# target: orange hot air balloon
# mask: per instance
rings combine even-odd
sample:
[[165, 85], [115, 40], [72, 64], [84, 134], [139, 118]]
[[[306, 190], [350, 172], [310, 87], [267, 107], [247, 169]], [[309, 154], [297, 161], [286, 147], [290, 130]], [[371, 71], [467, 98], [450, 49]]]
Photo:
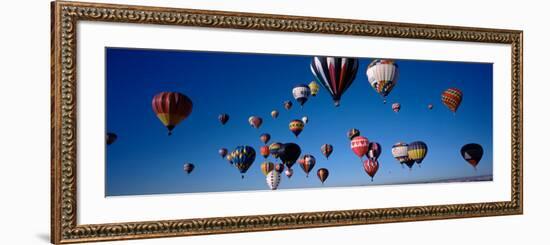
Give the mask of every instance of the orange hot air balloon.
[[191, 99], [184, 95], [180, 93], [176, 92], [162, 92], [154, 96], [152, 100], [152, 106], [153, 110], [159, 119], [168, 130], [170, 135], [172, 134], [172, 130], [183, 120], [185, 119], [191, 114], [193, 105]]
[[462, 91], [457, 88], [449, 88], [443, 92], [441, 96], [442, 102], [445, 106], [446, 106], [454, 113], [457, 111], [461, 103], [463, 96], [463, 95]]
[[267, 159], [268, 155], [269, 157], [270, 151], [269, 146], [265, 145], [263, 146], [261, 146], [260, 150], [260, 154], [265, 158]]
[[275, 166], [273, 163], [269, 162], [264, 162], [260, 165], [261, 171], [264, 175], [265, 176], [267, 176], [268, 173], [274, 170], [274, 166]]

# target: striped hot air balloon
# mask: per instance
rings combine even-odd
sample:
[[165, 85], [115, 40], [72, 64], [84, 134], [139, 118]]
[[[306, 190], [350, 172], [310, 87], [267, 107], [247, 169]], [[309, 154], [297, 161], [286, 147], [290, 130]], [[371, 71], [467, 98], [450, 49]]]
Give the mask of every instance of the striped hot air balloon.
[[256, 153], [253, 147], [249, 146], [238, 146], [230, 153], [228, 157], [235, 166], [239, 171], [241, 173], [241, 177], [244, 178], [244, 175], [253, 163], [256, 157]]
[[317, 175], [319, 179], [322, 183], [323, 185], [324, 183], [328, 177], [329, 176], [329, 172], [328, 169], [324, 168], [320, 168], [319, 170], [318, 168]]
[[295, 86], [292, 90], [292, 94], [295, 100], [298, 101], [301, 106], [303, 106], [307, 101], [311, 93], [311, 91], [308, 85], [302, 84]]
[[321, 153], [326, 157], [327, 161], [329, 157], [333, 151], [333, 146], [329, 144], [323, 144], [321, 147]]
[[312, 96], [316, 96], [318, 94], [319, 90], [319, 86], [315, 81], [311, 81], [308, 85], [310, 89], [311, 93]]
[[316, 79], [330, 94], [334, 102], [335, 106], [339, 106], [342, 95], [352, 84], [356, 76], [359, 65], [359, 60], [354, 58], [330, 57], [313, 57], [310, 67], [312, 72]]
[[289, 124], [289, 128], [292, 133], [297, 137], [301, 133], [304, 128], [304, 122], [298, 119], [294, 119], [296, 120], [292, 120]]
[[376, 142], [370, 142], [369, 145], [367, 153], [367, 158], [368, 158], [374, 161], [377, 161], [382, 151], [382, 148], [380, 144]]
[[441, 98], [442, 99], [442, 103], [446, 106], [454, 113], [457, 111], [461, 103], [463, 96], [463, 95], [462, 91], [457, 88], [449, 88], [442, 93]]
[[428, 151], [428, 147], [427, 146], [424, 142], [420, 141], [416, 141], [411, 143], [408, 145], [408, 157], [413, 160], [417, 163], [419, 164], [422, 162], [426, 155]]
[[261, 126], [263, 121], [261, 117], [256, 116], [253, 116], [249, 117], [248, 121], [250, 125], [254, 128], [258, 129]]
[[363, 161], [363, 167], [365, 171], [371, 178], [371, 182], [373, 181], [373, 177], [374, 177], [379, 168], [379, 166], [378, 161], [370, 159], [367, 159]]
[[314, 156], [309, 154], [307, 154], [303, 156], [298, 161], [301, 167], [306, 174], [306, 177], [308, 177], [309, 173], [313, 168], [315, 166], [316, 160]]
[[158, 118], [162, 123], [168, 130], [168, 135], [172, 135], [172, 130], [183, 120], [185, 119], [191, 114], [193, 105], [191, 99], [184, 95], [180, 93], [176, 92], [161, 92], [153, 97], [152, 102], [152, 106], [153, 110]]
[[483, 155], [483, 149], [481, 145], [474, 143], [464, 145], [461, 149], [460, 152], [462, 156], [470, 165], [476, 169], [477, 169], [477, 166]]
[[267, 176], [267, 174], [273, 170], [274, 170], [275, 165], [273, 163], [269, 162], [265, 161], [267, 162], [263, 162], [260, 166], [261, 172], [265, 175], [263, 176]]
[[399, 112], [401, 108], [401, 104], [399, 103], [393, 103], [392, 106], [392, 110], [397, 113], [398, 112]]
[[352, 140], [354, 137], [359, 136], [360, 136], [360, 131], [357, 129], [353, 128], [351, 129], [347, 132], [347, 136], [349, 140]]
[[402, 164], [406, 162], [408, 159], [408, 144], [402, 142], [398, 142], [392, 146], [392, 151], [391, 149], [392, 155], [393, 157]]
[[381, 59], [374, 59], [368, 66], [366, 73], [369, 82], [372, 88], [379, 94], [383, 97], [384, 103], [386, 103], [386, 96], [390, 93], [397, 83], [399, 75], [399, 71], [398, 66], [393, 60]]
[[279, 142], [275, 142], [271, 144], [270, 143], [269, 148], [270, 153], [274, 158], [278, 158], [279, 156], [279, 152], [282, 145], [283, 144]]
[[369, 145], [369, 142], [367, 138], [362, 136], [358, 136], [354, 137], [350, 144], [351, 146], [352, 151], [360, 158], [361, 158], [367, 153]]
[[279, 172], [275, 171], [271, 171], [267, 174], [266, 175], [266, 182], [272, 191], [277, 189], [279, 185], [281, 180], [281, 176]]
[[218, 117], [218, 119], [222, 125], [225, 125], [229, 119], [229, 115], [225, 113], [221, 114]]

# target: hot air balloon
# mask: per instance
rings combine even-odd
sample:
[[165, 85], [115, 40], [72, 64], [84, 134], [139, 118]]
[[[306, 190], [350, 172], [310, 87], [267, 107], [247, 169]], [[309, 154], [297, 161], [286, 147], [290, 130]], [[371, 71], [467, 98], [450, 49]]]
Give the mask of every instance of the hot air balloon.
[[367, 153], [367, 158], [368, 158], [374, 161], [377, 161], [382, 151], [382, 148], [380, 144], [376, 142], [370, 142], [369, 145]]
[[304, 84], [302, 84], [295, 86], [292, 90], [292, 94], [295, 100], [297, 100], [300, 104], [302, 107], [306, 101], [307, 102], [309, 95], [310, 97], [311, 92], [309, 86]]
[[297, 120], [292, 120], [289, 124], [289, 128], [292, 133], [297, 137], [301, 133], [304, 128], [305, 125], [304, 124], [301, 120], [295, 119]]
[[238, 146], [230, 153], [228, 157], [235, 166], [239, 171], [241, 173], [241, 177], [244, 178], [244, 174], [254, 162], [256, 155], [256, 153], [253, 147], [249, 146]]
[[285, 175], [289, 178], [291, 178], [293, 174], [293, 169], [288, 168], [288, 169], [285, 170]]
[[271, 190], [276, 190], [281, 180], [281, 176], [279, 172], [275, 171], [270, 171], [266, 176], [266, 181]]
[[328, 177], [329, 175], [329, 171], [325, 168], [320, 168], [319, 170], [318, 168], [317, 175], [318, 177], [322, 183], [323, 185], [324, 183]]
[[307, 124], [309, 122], [309, 118], [307, 116], [303, 116], [302, 119], [301, 119], [304, 124]]
[[281, 150], [282, 143], [276, 142], [271, 144], [270, 143], [269, 150], [271, 154], [274, 158], [278, 158], [279, 156], [280, 148]]
[[442, 99], [442, 103], [446, 106], [454, 113], [456, 113], [456, 112], [459, 107], [463, 97], [463, 95], [462, 91], [457, 88], [449, 88], [442, 93], [441, 98]]
[[464, 145], [461, 149], [460, 152], [463, 158], [471, 165], [476, 169], [476, 167], [481, 159], [483, 155], [483, 149], [481, 145], [474, 143]]
[[268, 146], [266, 145], [262, 146], [260, 148], [260, 154], [266, 159], [267, 159], [270, 153], [270, 150]]
[[222, 125], [225, 125], [229, 119], [229, 115], [224, 113], [222, 115], [221, 113], [218, 117], [219, 122], [220, 121]]
[[392, 151], [391, 149], [392, 155], [393, 157], [402, 164], [406, 162], [409, 158], [408, 157], [408, 144], [402, 142], [398, 142], [392, 146]]
[[265, 176], [270, 172], [273, 170], [274, 170], [274, 164], [270, 162], [266, 162], [268, 161], [264, 162], [260, 165], [261, 171], [264, 175]]
[[379, 168], [379, 166], [378, 161], [370, 159], [367, 159], [363, 161], [363, 167], [366, 173], [371, 177], [371, 181], [373, 181], [373, 177], [374, 177]]
[[194, 165], [191, 163], [185, 163], [183, 167], [183, 170], [188, 174], [190, 174], [194, 169]]
[[360, 158], [361, 158], [367, 153], [369, 145], [369, 142], [367, 138], [362, 136], [355, 136], [351, 142], [350, 146], [354, 153]]
[[110, 145], [116, 141], [118, 137], [117, 136], [116, 134], [112, 133], [107, 133], [106, 136], [106, 144], [109, 145]]
[[411, 159], [412, 158], [407, 157], [404, 161], [403, 163], [409, 167], [409, 170], [412, 170], [413, 165], [414, 167], [415, 160]]
[[399, 76], [398, 66], [393, 60], [379, 59], [374, 59], [368, 66], [366, 73], [369, 82], [374, 90], [383, 97], [384, 104], [386, 101], [386, 97], [391, 91], [397, 83], [397, 80]]
[[191, 99], [184, 95], [180, 93], [176, 92], [161, 92], [153, 97], [152, 102], [152, 106], [153, 110], [158, 118], [168, 130], [168, 135], [172, 135], [172, 130], [183, 120], [185, 119], [191, 114], [193, 105]]
[[301, 153], [301, 149], [298, 144], [292, 143], [287, 143], [282, 145], [279, 151], [279, 157], [285, 166], [289, 169], [291, 168], [299, 157]]
[[401, 107], [400, 103], [393, 103], [392, 106], [392, 110], [397, 113], [398, 112], [400, 111]]
[[316, 160], [314, 156], [309, 154], [307, 154], [303, 156], [298, 161], [301, 167], [306, 174], [306, 177], [308, 177], [309, 173], [313, 168], [315, 166]]
[[272, 118], [276, 119], [278, 117], [279, 113], [277, 110], [273, 110], [271, 113]]
[[274, 170], [280, 173], [282, 173], [283, 172], [285, 168], [284, 164], [280, 163], [278, 164], [276, 164], [274, 168]]
[[408, 156], [417, 163], [420, 164], [425, 157], [427, 153], [428, 149], [427, 145], [423, 142], [421, 141], [417, 141], [410, 143], [408, 146]]
[[354, 137], [359, 136], [360, 136], [360, 131], [357, 129], [353, 128], [351, 129], [347, 132], [347, 136], [349, 140], [352, 140]]
[[313, 57], [310, 67], [312, 72], [316, 79], [330, 94], [334, 102], [335, 106], [339, 106], [341, 97], [346, 90], [351, 86], [356, 76], [359, 65], [359, 60], [354, 58], [326, 57]]
[[311, 81], [308, 85], [310, 89], [311, 93], [312, 96], [316, 96], [319, 90], [319, 86], [315, 81]]
[[266, 133], [264, 133], [260, 135], [260, 139], [264, 144], [268, 144], [267, 143], [271, 138], [270, 134]]
[[428, 109], [431, 110], [433, 109], [433, 104], [428, 104]]
[[219, 155], [223, 158], [225, 158], [228, 152], [229, 151], [225, 148], [220, 148], [218, 151]]
[[288, 101], [284, 101], [284, 107], [286, 110], [290, 110], [291, 109], [293, 104], [292, 102], [287, 100]]
[[249, 117], [248, 121], [249, 123], [252, 127], [257, 129], [260, 128], [261, 125], [263, 121], [261, 117], [256, 116], [252, 116], [250, 117]]
[[329, 157], [333, 151], [333, 146], [329, 144], [323, 144], [321, 147], [321, 153], [326, 157], [327, 161]]

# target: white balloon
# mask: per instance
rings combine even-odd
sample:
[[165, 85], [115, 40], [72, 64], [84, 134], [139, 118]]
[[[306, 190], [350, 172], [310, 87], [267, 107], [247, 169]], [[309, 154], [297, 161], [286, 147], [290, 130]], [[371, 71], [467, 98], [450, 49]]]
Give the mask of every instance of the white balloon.
[[303, 118], [301, 119], [304, 124], [307, 124], [309, 120], [307, 116], [303, 116], [305, 117], [301, 117]]
[[271, 170], [266, 176], [266, 181], [271, 190], [275, 190], [277, 189], [281, 179], [280, 173], [274, 170]]

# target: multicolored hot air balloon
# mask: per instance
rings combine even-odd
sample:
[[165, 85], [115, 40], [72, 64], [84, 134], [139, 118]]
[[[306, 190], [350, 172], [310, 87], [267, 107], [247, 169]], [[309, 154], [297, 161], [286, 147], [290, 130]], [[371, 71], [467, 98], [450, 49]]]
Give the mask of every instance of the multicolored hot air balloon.
[[284, 164], [280, 163], [278, 164], [276, 164], [274, 168], [274, 170], [280, 173], [282, 173], [283, 172], [285, 168]]
[[392, 155], [393, 157], [402, 164], [406, 162], [409, 158], [408, 157], [408, 144], [402, 142], [398, 142], [392, 146], [392, 151], [391, 149]]
[[293, 174], [293, 169], [288, 168], [288, 169], [285, 170], [285, 175], [289, 178], [291, 178]]
[[331, 95], [334, 102], [335, 106], [339, 106], [342, 95], [352, 84], [356, 76], [359, 65], [359, 60], [354, 58], [328, 57], [313, 57], [310, 67], [312, 72], [316, 79]]
[[106, 136], [106, 144], [109, 145], [110, 145], [116, 141], [118, 137], [116, 134], [112, 133], [107, 133]]
[[241, 177], [244, 178], [244, 174], [250, 167], [253, 163], [256, 157], [256, 153], [253, 147], [249, 146], [238, 146], [227, 156], [230, 160], [235, 166], [239, 171], [241, 173]]
[[367, 159], [363, 161], [363, 167], [365, 171], [371, 178], [371, 182], [373, 181], [373, 177], [374, 177], [379, 168], [379, 166], [378, 161], [370, 159]]
[[320, 168], [319, 170], [318, 168], [317, 175], [319, 179], [322, 183], [323, 185], [324, 183], [328, 177], [329, 176], [329, 172], [328, 169], [324, 168]]
[[333, 146], [329, 144], [323, 144], [321, 147], [321, 153], [326, 157], [327, 161], [329, 157], [333, 151]]
[[392, 110], [397, 113], [398, 112], [399, 112], [401, 108], [401, 104], [399, 103], [393, 103], [392, 106]]
[[312, 96], [316, 96], [319, 91], [319, 86], [315, 81], [311, 81], [308, 85], [310, 89], [311, 93]]
[[225, 113], [221, 114], [218, 117], [218, 119], [222, 125], [225, 125], [229, 119], [229, 115]]
[[279, 113], [277, 110], [273, 110], [271, 113], [272, 118], [276, 119], [278, 117]]
[[307, 155], [302, 156], [298, 161], [301, 167], [306, 174], [306, 177], [308, 177], [309, 173], [313, 168], [315, 166], [316, 160], [314, 156], [309, 154], [305, 154]]
[[284, 101], [284, 107], [286, 110], [290, 110], [291, 109], [293, 104], [292, 102], [287, 100], [288, 101]]
[[386, 101], [386, 96], [390, 93], [397, 83], [399, 75], [399, 71], [398, 66], [393, 60], [381, 59], [374, 59], [368, 66], [366, 73], [369, 82], [374, 90], [383, 97], [384, 104]]
[[370, 142], [369, 145], [367, 153], [367, 158], [368, 158], [374, 161], [377, 161], [382, 151], [382, 148], [380, 144], [376, 142]]
[[270, 134], [266, 133], [264, 133], [260, 135], [260, 140], [265, 144], [267, 144], [271, 138]]
[[463, 97], [463, 95], [462, 91], [457, 88], [449, 88], [442, 93], [441, 98], [442, 99], [442, 103], [446, 106], [454, 113], [456, 113], [456, 112], [459, 107]]
[[296, 120], [292, 120], [289, 124], [289, 128], [292, 133], [297, 137], [301, 133], [304, 128], [305, 125], [304, 124], [301, 120], [295, 119]]
[[153, 97], [152, 102], [152, 106], [153, 110], [158, 118], [168, 130], [168, 135], [172, 135], [172, 130], [183, 120], [185, 119], [191, 114], [193, 105], [191, 99], [184, 95], [180, 93], [176, 92], [161, 92]]
[[263, 176], [265, 176], [270, 172], [274, 170], [274, 164], [270, 162], [266, 162], [268, 161], [264, 162], [260, 165], [261, 172], [265, 175]]
[[408, 157], [415, 161], [416, 163], [420, 164], [425, 157], [428, 151], [428, 147], [427, 146], [424, 142], [420, 141], [416, 141], [411, 143], [408, 145]]
[[351, 129], [347, 132], [347, 136], [349, 140], [352, 140], [354, 137], [359, 136], [360, 136], [360, 131], [357, 129], [353, 128]]
[[285, 166], [289, 169], [291, 168], [299, 157], [301, 153], [301, 149], [298, 144], [292, 143], [287, 143], [282, 145], [279, 151], [279, 157]]
[[190, 174], [194, 169], [195, 168], [193, 164], [191, 163], [185, 163], [183, 167], [183, 170], [188, 174]]
[[266, 182], [272, 191], [277, 189], [279, 184], [280, 184], [281, 178], [281, 176], [279, 172], [275, 171], [270, 171], [270, 172], [266, 174]]
[[433, 104], [428, 104], [428, 109], [431, 110], [433, 109]]
[[474, 167], [474, 169], [477, 169], [477, 166], [483, 155], [483, 149], [481, 145], [474, 143], [464, 145], [461, 149], [460, 152], [462, 156], [470, 165]]
[[229, 151], [225, 148], [220, 148], [218, 151], [219, 155], [223, 158], [225, 158], [228, 152]]
[[352, 150], [360, 159], [367, 153], [369, 145], [369, 142], [367, 138], [362, 136], [357, 136], [352, 139], [350, 146]]
[[311, 93], [311, 91], [308, 85], [302, 84], [299, 85], [295, 86], [292, 90], [292, 94], [295, 100], [297, 100], [300, 104], [302, 106], [306, 103]]
[[271, 144], [270, 143], [269, 149], [270, 153], [274, 158], [278, 158], [279, 157], [279, 153], [282, 145], [282, 143], [276, 142]]
[[263, 121], [261, 117], [256, 116], [252, 116], [250, 117], [249, 117], [248, 121], [249, 123], [252, 127], [257, 129], [260, 128], [261, 125]]
[[266, 159], [267, 159], [270, 153], [270, 150], [268, 146], [266, 145], [262, 146], [260, 148], [260, 154]]
[[309, 118], [307, 116], [303, 116], [302, 119], [301, 119], [304, 124], [307, 124], [309, 122]]

